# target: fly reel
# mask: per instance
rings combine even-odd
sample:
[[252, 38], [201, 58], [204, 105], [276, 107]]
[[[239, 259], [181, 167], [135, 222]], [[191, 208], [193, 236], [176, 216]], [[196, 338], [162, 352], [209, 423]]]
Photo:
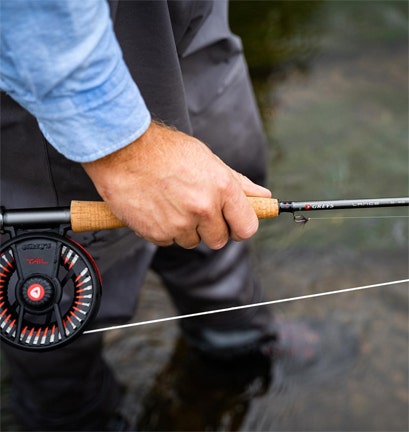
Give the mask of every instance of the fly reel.
[[1, 340], [18, 348], [33, 350], [47, 350], [63, 346], [81, 334], [98, 309], [101, 295], [101, 284], [99, 272], [94, 261], [84, 248], [61, 234], [59, 231], [24, 232], [13, 237], [1, 246], [0, 259], [0, 336]]

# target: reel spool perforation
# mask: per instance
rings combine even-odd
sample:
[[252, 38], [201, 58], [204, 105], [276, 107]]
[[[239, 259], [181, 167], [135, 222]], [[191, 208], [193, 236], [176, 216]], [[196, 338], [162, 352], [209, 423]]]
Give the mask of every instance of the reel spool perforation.
[[101, 284], [98, 269], [89, 254], [77, 243], [61, 235], [51, 231], [22, 233], [12, 238], [2, 246], [0, 253], [0, 335], [2, 340], [19, 348], [31, 350], [48, 350], [64, 345], [81, 334], [98, 309], [101, 293]]

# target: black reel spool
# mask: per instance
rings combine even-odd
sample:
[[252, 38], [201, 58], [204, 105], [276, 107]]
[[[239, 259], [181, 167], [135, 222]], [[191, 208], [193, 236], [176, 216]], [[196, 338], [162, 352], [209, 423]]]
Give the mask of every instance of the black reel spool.
[[96, 264], [85, 249], [59, 232], [47, 231], [36, 232], [32, 231], [16, 235], [2, 245], [0, 255], [0, 340], [21, 349], [44, 351], [63, 346], [81, 334], [98, 309], [101, 295], [101, 280]]

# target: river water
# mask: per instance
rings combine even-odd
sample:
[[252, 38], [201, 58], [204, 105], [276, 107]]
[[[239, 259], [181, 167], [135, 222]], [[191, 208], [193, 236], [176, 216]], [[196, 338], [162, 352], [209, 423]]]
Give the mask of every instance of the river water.
[[[270, 145], [269, 184], [274, 196], [287, 200], [298, 200], [389, 197], [408, 196], [408, 5], [406, 1], [357, 1], [270, 1], [232, 2], [232, 29], [242, 36]], [[194, 358], [179, 339], [177, 323], [171, 322], [106, 333], [106, 356], [127, 388], [125, 412], [139, 424], [139, 430], [200, 431], [403, 431], [409, 430], [408, 413], [408, 283], [274, 305], [275, 314], [286, 319], [309, 319], [323, 332], [324, 347], [317, 362], [298, 374], [274, 366], [269, 375], [250, 377], [247, 370], [220, 371]], [[263, 221], [253, 244], [254, 264], [267, 292], [267, 297], [272, 300], [404, 279], [408, 278], [408, 213], [405, 208], [310, 213], [314, 218], [306, 224], [295, 224], [289, 214]], [[157, 278], [151, 273], [146, 282], [135, 321], [172, 316], [175, 312]], [[9, 413], [6, 372], [2, 376], [2, 408], [1, 431], [21, 430]]]

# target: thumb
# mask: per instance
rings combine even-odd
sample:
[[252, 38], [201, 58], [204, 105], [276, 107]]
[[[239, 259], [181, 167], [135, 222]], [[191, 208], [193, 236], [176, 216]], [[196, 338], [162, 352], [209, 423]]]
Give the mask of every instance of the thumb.
[[271, 198], [271, 191], [266, 188], [262, 186], [258, 185], [250, 180], [249, 178], [235, 171], [235, 173], [236, 177], [240, 184], [244, 192], [247, 196], [251, 196], [260, 197]]

